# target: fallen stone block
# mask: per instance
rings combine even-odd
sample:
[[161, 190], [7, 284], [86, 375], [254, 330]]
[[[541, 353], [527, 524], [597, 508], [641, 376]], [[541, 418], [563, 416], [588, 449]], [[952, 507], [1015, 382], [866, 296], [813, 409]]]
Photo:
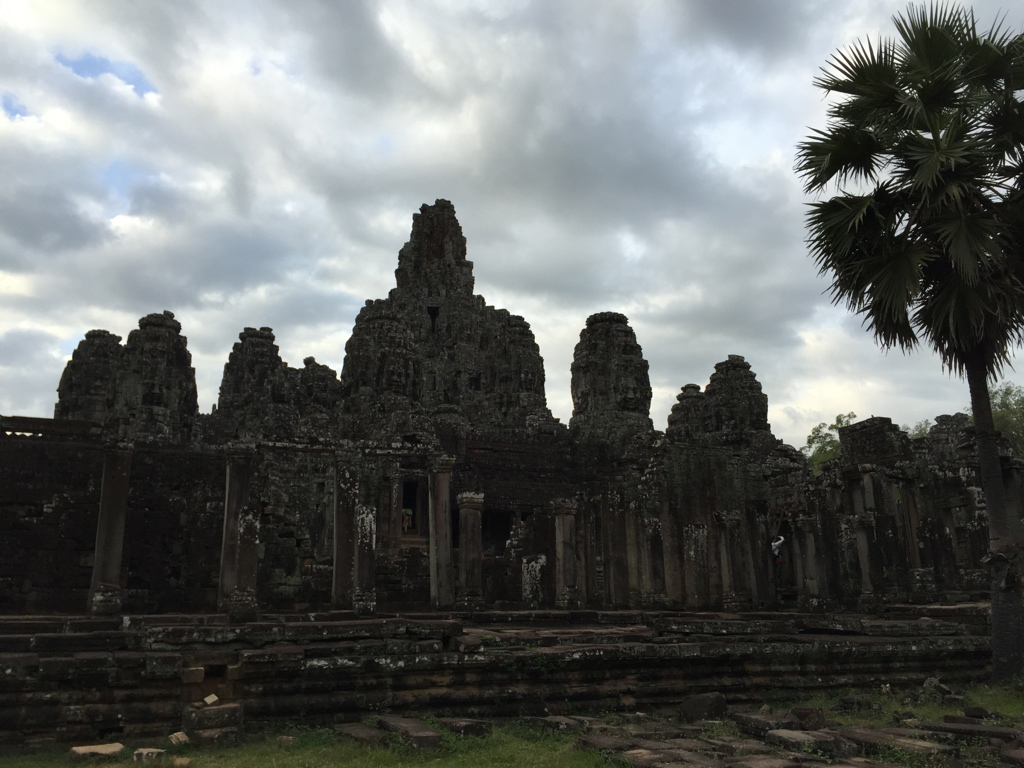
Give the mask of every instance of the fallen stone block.
[[951, 723], [922, 723], [919, 727], [923, 730], [969, 737], [995, 738], [1005, 742], [1009, 742], [1022, 736], [1022, 731], [1018, 728], [981, 724]]
[[640, 748], [635, 748], [619, 753], [616, 757], [634, 768], [659, 768], [671, 760], [664, 752]]
[[853, 756], [857, 751], [856, 745], [836, 734], [823, 731], [812, 731], [779, 729], [770, 731], [765, 736], [766, 743], [792, 751], [812, 754], [816, 753], [833, 757]]
[[[718, 739], [712, 738], [704, 739], [682, 738], [670, 738], [663, 741], [664, 746], [674, 749], [695, 752], [712, 752], [717, 754], [726, 755], [740, 754], [739, 747], [734, 747], [733, 740], [725, 738]], [[762, 742], [750, 739], [736, 739], [736, 743], [742, 741], [756, 746], [760, 749], [751, 751], [768, 751]]]
[[729, 768], [795, 768], [802, 764], [794, 759], [773, 755], [748, 755], [728, 758], [723, 761], [724, 765], [729, 766]]
[[559, 716], [547, 716], [543, 717], [526, 717], [522, 718], [523, 722], [538, 726], [549, 730], [566, 731], [580, 731], [583, 727], [579, 721], [574, 718]]
[[483, 720], [463, 718], [438, 718], [438, 721], [447, 729], [461, 736], [468, 736], [481, 737], [489, 735], [493, 729], [493, 723], [487, 720]]
[[125, 748], [123, 744], [119, 743], [72, 747], [69, 752], [69, 758], [73, 761], [80, 761], [95, 758], [111, 758], [119, 756]]
[[953, 747], [926, 740], [911, 738], [865, 728], [844, 728], [838, 730], [839, 735], [855, 744], [870, 753], [876, 752], [882, 749], [893, 747], [915, 755], [947, 755], [954, 752]]
[[403, 738], [407, 739], [416, 747], [422, 749], [435, 749], [441, 745], [442, 735], [415, 719], [389, 715], [379, 717], [379, 725], [383, 729], [401, 734]]
[[365, 745], [375, 745], [383, 743], [388, 738], [388, 733], [381, 729], [362, 723], [349, 723], [335, 726], [335, 731]]
[[203, 729], [192, 732], [190, 735], [191, 740], [199, 744], [226, 743], [233, 743], [237, 741], [240, 730], [236, 727], [226, 727], [220, 728]]
[[184, 709], [183, 718], [183, 730], [187, 732], [198, 730], [242, 725], [243, 710], [240, 704], [231, 703], [211, 706], [204, 706], [190, 705]]
[[1024, 747], [1007, 745], [1000, 753], [1000, 758], [1002, 762], [1011, 765], [1024, 767]]
[[[689, 739], [677, 739], [666, 742], [672, 744], [679, 743], [680, 748], [700, 750], [701, 745], [712, 748], [716, 752], [726, 756], [737, 756], [763, 754], [773, 751], [765, 743], [760, 740], [742, 737], [738, 738], [726, 737], [707, 738], [702, 742]], [[695, 746], [688, 746], [684, 744], [690, 744]]]
[[172, 734], [168, 737], [172, 744], [177, 745], [187, 744], [190, 740], [186, 733], [180, 731]]
[[575, 744], [576, 749], [612, 752], [623, 750], [633, 747], [636, 743], [635, 739], [596, 733], [588, 733], [578, 738]]
[[762, 737], [770, 731], [785, 728], [788, 724], [785, 718], [766, 715], [743, 713], [736, 713], [732, 715], [732, 719], [741, 732], [758, 737]]
[[134, 751], [133, 756], [133, 761], [138, 762], [159, 762], [164, 760], [166, 756], [166, 751], [162, 749], [150, 748], [139, 748]]
[[724, 695], [720, 693], [708, 693], [684, 697], [677, 705], [677, 713], [679, 718], [685, 722], [691, 722], [726, 717], [728, 710], [727, 702]]
[[799, 722], [801, 730], [814, 731], [819, 730], [826, 727], [827, 721], [821, 708], [813, 707], [795, 707], [791, 709], [789, 714]]
[[469, 653], [481, 651], [483, 643], [482, 637], [478, 634], [465, 634], [452, 638], [452, 650], [461, 653]]

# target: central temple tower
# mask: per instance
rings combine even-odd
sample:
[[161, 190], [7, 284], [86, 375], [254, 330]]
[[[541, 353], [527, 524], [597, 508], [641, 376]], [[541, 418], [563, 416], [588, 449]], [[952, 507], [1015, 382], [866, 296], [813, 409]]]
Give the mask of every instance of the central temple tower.
[[434, 205], [424, 205], [414, 217], [410, 239], [400, 251], [395, 286], [383, 300], [368, 301], [359, 313], [346, 352], [341, 381], [354, 433], [361, 438], [369, 428], [378, 436], [421, 430], [437, 418], [469, 428], [502, 432], [534, 429], [538, 423], [554, 422], [545, 402], [543, 361], [529, 324], [521, 317], [487, 306], [482, 296], [473, 295], [473, 263], [466, 259], [466, 241], [451, 202], [438, 199]]

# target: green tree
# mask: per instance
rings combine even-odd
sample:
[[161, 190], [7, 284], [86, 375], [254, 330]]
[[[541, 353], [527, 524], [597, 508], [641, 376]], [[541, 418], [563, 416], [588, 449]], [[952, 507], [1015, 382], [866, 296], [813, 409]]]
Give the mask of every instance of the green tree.
[[1024, 671], [1024, 648], [1016, 629], [1024, 625], [1024, 574], [1019, 543], [1013, 540], [995, 439], [988, 383], [1007, 364], [1024, 331], [1024, 260], [1021, 253], [1024, 212], [1024, 108], [1019, 97], [1024, 86], [1024, 35], [1007, 31], [998, 22], [980, 31], [972, 11], [955, 5], [910, 6], [893, 19], [897, 35], [874, 42], [860, 41], [834, 55], [813, 84], [838, 98], [829, 105], [827, 128], [813, 131], [798, 147], [796, 167], [807, 192], [836, 194], [811, 203], [807, 217], [809, 248], [822, 274], [830, 275], [833, 300], [860, 314], [883, 348], [913, 349], [921, 340], [937, 352], [946, 368], [967, 378], [978, 444], [979, 462], [989, 519], [993, 633], [993, 678], [1000, 680]]
[[905, 432], [913, 439], [924, 437], [928, 436], [934, 423], [931, 419], [925, 419], [915, 423], [914, 425], [901, 425], [901, 430]]
[[807, 438], [807, 444], [800, 449], [808, 456], [808, 461], [815, 475], [820, 474], [822, 465], [827, 461], [837, 457], [840, 451], [840, 442], [838, 436], [838, 430], [842, 427], [849, 426], [856, 417], [854, 411], [846, 414], [838, 414], [834, 422], [830, 425], [822, 422], [813, 428]]
[[1005, 381], [991, 390], [991, 396], [994, 425], [1001, 435], [1009, 441], [1015, 452], [1020, 457], [1024, 457], [1024, 388]]

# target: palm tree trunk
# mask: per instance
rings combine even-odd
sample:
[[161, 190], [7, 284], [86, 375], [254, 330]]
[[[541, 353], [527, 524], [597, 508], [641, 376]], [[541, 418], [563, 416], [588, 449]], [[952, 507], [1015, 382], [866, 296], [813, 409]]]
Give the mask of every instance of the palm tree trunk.
[[1006, 680], [1024, 672], [1024, 598], [1021, 593], [1018, 569], [1020, 548], [1014, 540], [1006, 505], [1001, 463], [999, 455], [988, 387], [987, 372], [982, 354], [970, 354], [965, 361], [965, 370], [970, 392], [978, 452], [979, 468], [988, 517], [990, 551], [987, 560], [991, 577], [992, 679], [997, 682]]

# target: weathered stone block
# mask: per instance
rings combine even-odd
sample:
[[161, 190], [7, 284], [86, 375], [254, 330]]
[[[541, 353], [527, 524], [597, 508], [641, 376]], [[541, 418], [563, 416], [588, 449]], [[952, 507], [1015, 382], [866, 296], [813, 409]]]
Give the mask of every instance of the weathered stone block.
[[488, 720], [482, 720], [462, 718], [438, 718], [438, 720], [445, 728], [461, 736], [467, 736], [482, 737], [491, 733], [493, 729], [493, 723]]
[[379, 722], [381, 728], [401, 734], [403, 738], [407, 739], [416, 747], [422, 749], [435, 749], [441, 745], [442, 735], [416, 719], [387, 715], [380, 717]]
[[367, 725], [363, 723], [348, 723], [335, 726], [335, 731], [349, 737], [362, 744], [367, 745], [376, 745], [384, 742], [388, 736], [388, 732], [384, 730]]
[[124, 745], [120, 743], [111, 743], [98, 745], [72, 747], [69, 752], [69, 758], [73, 761], [82, 761], [92, 759], [114, 758], [120, 755], [125, 749]]
[[241, 726], [243, 721], [243, 707], [235, 702], [228, 704], [216, 704], [212, 706], [205, 706], [189, 705], [184, 710], [182, 722], [182, 729], [187, 733], [192, 733], [196, 731], [212, 729], [220, 729], [232, 726]]
[[152, 679], [171, 679], [178, 678], [182, 673], [182, 658], [181, 654], [171, 653], [152, 653], [146, 655], [146, 677]]
[[677, 705], [677, 714], [682, 721], [689, 722], [726, 717], [728, 710], [727, 700], [722, 693], [708, 693], [684, 697]]

